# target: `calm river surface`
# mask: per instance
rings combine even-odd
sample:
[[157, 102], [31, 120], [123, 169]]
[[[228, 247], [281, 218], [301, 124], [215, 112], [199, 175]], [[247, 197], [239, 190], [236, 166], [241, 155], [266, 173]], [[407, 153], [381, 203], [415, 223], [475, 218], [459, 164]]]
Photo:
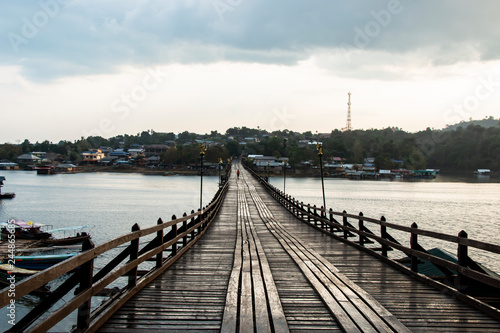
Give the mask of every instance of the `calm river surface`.
[[[47, 176], [37, 176], [35, 172], [15, 171], [0, 171], [6, 179], [3, 191], [17, 193], [14, 199], [0, 201], [0, 221], [4, 222], [11, 218], [22, 219], [51, 225], [55, 228], [82, 225], [89, 225], [93, 241], [98, 244], [129, 232], [132, 225], [137, 223], [143, 228], [155, 225], [158, 218], [169, 221], [174, 213], [179, 217], [200, 206], [200, 178], [195, 176], [149, 176], [138, 174], [112, 173], [96, 173], [62, 174]], [[417, 181], [356, 181], [332, 178], [325, 179], [326, 204], [335, 211], [345, 210], [353, 215], [362, 212], [366, 216], [377, 218], [385, 216], [389, 222], [409, 226], [415, 221], [420, 228], [456, 235], [462, 229], [468, 232], [470, 238], [500, 244], [500, 183], [495, 179], [461, 178], [447, 178], [440, 175], [437, 179]], [[288, 178], [286, 180], [286, 192], [306, 203], [322, 206], [321, 181], [315, 178]], [[203, 205], [208, 204], [217, 189], [217, 176], [204, 176]], [[470, 256], [500, 273], [500, 261], [498, 257], [474, 252]], [[270, 183], [283, 190], [283, 177], [271, 177]], [[444, 243], [436, 245], [456, 254], [456, 245]], [[436, 247], [435, 243], [429, 244], [422, 237], [421, 244], [426, 248]], [[1, 310], [0, 328], [4, 328], [5, 309]], [[395, 234], [401, 243], [408, 245], [410, 241]], [[378, 228], [373, 227], [373, 231], [378, 234]]]
[[[389, 222], [409, 227], [414, 221], [420, 228], [457, 236], [461, 230], [465, 230], [470, 238], [500, 245], [500, 184], [497, 179], [486, 177], [447, 177], [439, 174], [437, 179], [409, 181], [375, 181], [366, 180], [360, 181], [335, 178], [325, 178], [324, 183], [327, 208], [339, 212], [345, 211], [351, 214], [362, 212], [364, 216], [378, 219], [383, 215]], [[286, 178], [285, 183], [286, 193], [305, 203], [323, 206], [321, 180], [313, 178]], [[470, 250], [471, 257], [500, 273], [500, 256], [490, 254], [479, 251]], [[456, 245], [445, 242], [439, 244], [422, 237], [418, 241], [427, 249], [439, 247], [456, 254]], [[271, 177], [270, 183], [283, 191], [284, 178]], [[404, 245], [409, 245], [409, 239], [403, 238], [397, 233], [392, 234]], [[375, 234], [380, 234], [379, 228], [375, 225], [371, 229]]]

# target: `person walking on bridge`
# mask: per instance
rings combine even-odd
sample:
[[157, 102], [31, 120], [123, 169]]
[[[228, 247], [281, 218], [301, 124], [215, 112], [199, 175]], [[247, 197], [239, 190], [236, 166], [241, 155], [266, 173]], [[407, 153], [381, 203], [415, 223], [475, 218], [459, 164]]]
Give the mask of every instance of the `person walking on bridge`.
[[238, 179], [240, 175], [240, 172], [238, 168], [237, 170], [237, 175]]

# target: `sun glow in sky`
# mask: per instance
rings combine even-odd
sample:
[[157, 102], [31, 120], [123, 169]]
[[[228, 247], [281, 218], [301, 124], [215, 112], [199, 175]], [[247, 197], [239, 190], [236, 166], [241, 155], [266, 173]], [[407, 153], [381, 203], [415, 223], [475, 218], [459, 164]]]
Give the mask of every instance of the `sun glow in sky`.
[[317, 1], [279, 0], [149, 1], [131, 0], [119, 1], [42, 0], [38, 1], [0, 1], [0, 108], [2, 124], [0, 142], [73, 140], [91, 135], [109, 137], [121, 134], [135, 134], [146, 129], [178, 133], [186, 130], [199, 133], [244, 126], [269, 130], [282, 130], [330, 132], [346, 125], [347, 93], [352, 92], [352, 126], [357, 129], [396, 127], [409, 131], [419, 131], [429, 127], [438, 129], [470, 118], [499, 117], [500, 88], [500, 22], [497, 17], [500, 7], [499, 1], [417, 1], [403, 0]]

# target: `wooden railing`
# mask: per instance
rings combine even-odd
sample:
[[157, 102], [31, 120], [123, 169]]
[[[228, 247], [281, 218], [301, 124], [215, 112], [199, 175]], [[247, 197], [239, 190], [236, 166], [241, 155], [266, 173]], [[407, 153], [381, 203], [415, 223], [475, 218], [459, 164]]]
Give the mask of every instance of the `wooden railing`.
[[[202, 209], [180, 218], [173, 216], [171, 221], [165, 223], [159, 218], [157, 225], [142, 230], [136, 223], [132, 228], [132, 232], [96, 246], [89, 240], [82, 245], [82, 253], [41, 272], [16, 284], [14, 289], [7, 287], [0, 292], [0, 307], [6, 307], [16, 300], [30, 293], [65, 274], [71, 275], [21, 319], [14, 324], [7, 332], [45, 332], [74, 311], [78, 310], [75, 332], [94, 332], [122, 305], [141, 289], [167, 269], [203, 235], [216, 216], [223, 202], [229, 183], [224, 181], [210, 203]], [[126, 285], [91, 312], [92, 298], [98, 295], [120, 277], [127, 277]], [[94, 261], [97, 257], [110, 251], [117, 251], [119, 246], [128, 244], [121, 252], [112, 254], [113, 259], [94, 274]], [[62, 307], [55, 309], [51, 307], [71, 290], [75, 290], [72, 298], [66, 301]], [[147, 261], [155, 261], [153, 269], [145, 271], [138, 270], [138, 265]], [[140, 249], [140, 240], [149, 235], [157, 235]], [[229, 169], [223, 179], [228, 179]]]
[[[341, 212], [334, 212], [331, 208], [327, 211], [322, 207], [303, 203], [286, 194], [267, 182], [267, 178], [259, 176], [255, 171], [247, 167], [246, 168], [278, 202], [300, 220], [319, 230], [337, 239], [351, 244], [378, 257], [414, 277], [442, 290], [475, 306], [495, 317], [500, 319], [500, 310], [476, 299], [471, 299], [470, 295], [466, 295], [467, 286], [474, 284], [491, 288], [500, 294], [500, 280], [499, 276], [490, 275], [468, 255], [469, 248], [479, 249], [496, 255], [500, 254], [500, 246], [467, 238], [467, 233], [463, 230], [456, 236], [420, 229], [415, 222], [409, 227], [387, 222], [384, 216], [379, 219], [366, 217], [361, 213], [357, 215], [349, 214], [345, 211]], [[444, 259], [431, 254], [419, 244], [419, 236], [424, 236], [434, 240], [450, 242], [457, 245], [457, 262]], [[455, 288], [435, 280], [429, 278], [419, 273], [419, 264], [423, 260], [430, 262], [446, 275], [444, 279]], [[402, 245], [389, 233], [389, 229], [405, 233], [410, 242], [410, 247]], [[396, 260], [388, 257], [388, 251], [398, 250], [406, 255], [408, 259]], [[369, 229], [369, 225], [379, 228], [378, 234]], [[410, 266], [402, 265], [406, 260]], [[376, 247], [367, 244], [378, 244]], [[500, 299], [496, 299], [497, 304]]]

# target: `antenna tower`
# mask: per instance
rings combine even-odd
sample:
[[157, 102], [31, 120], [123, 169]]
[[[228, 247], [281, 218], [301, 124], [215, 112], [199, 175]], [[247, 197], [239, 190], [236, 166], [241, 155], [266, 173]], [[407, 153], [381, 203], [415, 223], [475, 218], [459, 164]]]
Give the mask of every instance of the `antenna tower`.
[[348, 104], [347, 115], [347, 121], [345, 129], [344, 127], [343, 130], [346, 131], [350, 131], [352, 130], [351, 119], [351, 102], [350, 98], [351, 96], [351, 92], [349, 92], [348, 95], [348, 101], [347, 106]]

